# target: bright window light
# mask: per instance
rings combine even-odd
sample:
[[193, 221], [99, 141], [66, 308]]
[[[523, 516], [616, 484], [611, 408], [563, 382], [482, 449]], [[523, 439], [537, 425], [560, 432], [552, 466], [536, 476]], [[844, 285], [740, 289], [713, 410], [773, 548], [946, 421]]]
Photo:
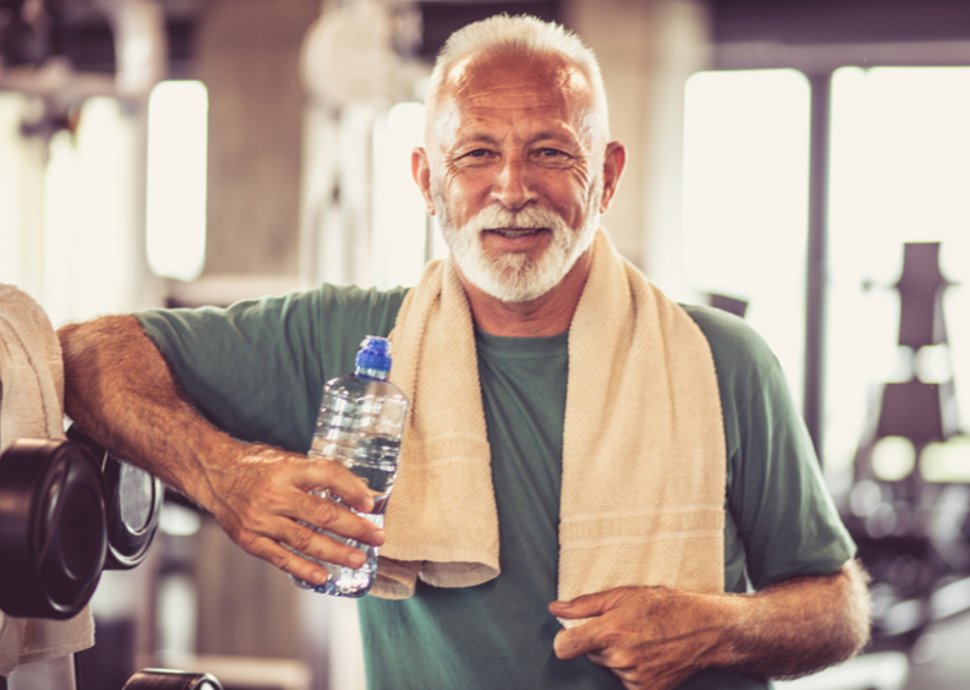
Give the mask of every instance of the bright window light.
[[897, 436], [888, 436], [883, 438], [873, 447], [871, 461], [874, 474], [880, 479], [887, 481], [898, 481], [904, 479], [914, 470], [916, 463], [916, 452], [911, 440]]
[[416, 102], [402, 102], [390, 108], [384, 119], [374, 126], [374, 144], [373, 245], [376, 283], [378, 287], [387, 288], [399, 285], [415, 285], [420, 277], [426, 258], [426, 210], [421, 194], [411, 176], [411, 152], [417, 146], [423, 145], [424, 106]]
[[116, 99], [99, 97], [85, 101], [80, 118], [80, 125], [74, 139], [73, 151], [76, 158], [77, 225], [72, 239], [69, 272], [62, 274], [64, 284], [61, 289], [69, 296], [71, 313], [77, 316], [123, 310], [142, 305], [136, 301], [145, 263], [136, 259], [144, 252], [136, 234], [143, 230], [137, 224], [137, 160], [131, 149], [136, 136], [133, 124], [125, 115], [123, 106]]
[[126, 223], [127, 199], [130, 188], [123, 183], [125, 128], [122, 124], [119, 104], [113, 99], [101, 97], [85, 101], [81, 110], [77, 131], [73, 134], [66, 131], [57, 132], [49, 142], [43, 203], [43, 303], [53, 323], [126, 308], [132, 288], [132, 227]]
[[53, 323], [60, 323], [72, 310], [72, 282], [68, 278], [76, 264], [75, 253], [79, 213], [78, 172], [79, 162], [74, 149], [71, 135], [65, 131], [59, 131], [51, 137], [48, 146], [48, 158], [44, 178], [43, 217], [43, 271], [42, 303]]
[[153, 90], [149, 99], [148, 132], [147, 218], [146, 223], [148, 257], [151, 268], [158, 275], [189, 281], [198, 277], [204, 266], [206, 222], [207, 126], [208, 98], [206, 86], [199, 81], [169, 81], [158, 84]]
[[0, 111], [0, 139], [6, 135], [8, 146], [0, 157], [0, 179], [12, 173], [10, 190], [16, 203], [4, 204], [0, 198], [0, 214], [6, 222], [0, 222], [0, 280], [14, 283], [32, 295], [44, 308], [54, 324], [110, 312], [125, 311], [140, 305], [136, 286], [143, 277], [133, 234], [141, 231], [140, 223], [132, 222], [134, 180], [137, 176], [130, 161], [132, 127], [115, 98], [93, 97], [81, 102], [75, 131], [59, 130], [48, 137], [21, 134], [19, 127], [29, 108], [22, 108], [13, 122], [4, 122]]
[[805, 315], [804, 267], [806, 258], [810, 96], [809, 85], [803, 74], [795, 70], [707, 71], [695, 74], [686, 83], [683, 204], [683, 233], [685, 273], [693, 289], [724, 294], [748, 300], [747, 319], [767, 341], [782, 363], [795, 401], [802, 401]]
[[932, 443], [927, 446], [920, 459], [920, 468], [921, 474], [925, 480], [933, 482], [959, 482], [970, 483], [970, 436], [958, 436], [945, 443]]
[[[964, 430], [970, 430], [970, 320], [965, 317], [970, 310], [970, 155], [970, 67], [855, 68], [838, 69], [833, 78], [832, 96], [829, 240], [829, 274], [826, 419], [826, 461], [849, 466], [873, 410], [874, 394], [885, 381], [917, 376], [954, 380]], [[950, 347], [915, 353], [907, 372], [898, 372], [898, 324], [900, 305], [894, 285], [900, 275], [905, 242], [940, 242], [942, 273], [962, 285], [947, 289], [943, 302]]]
[[23, 243], [22, 230], [25, 224], [21, 207], [24, 191], [20, 189], [24, 175], [20, 169], [23, 143], [20, 127], [25, 109], [25, 98], [17, 93], [0, 93], [0, 151], [4, 152], [0, 157], [0, 281], [19, 285], [24, 276], [22, 268], [23, 260], [21, 247]]

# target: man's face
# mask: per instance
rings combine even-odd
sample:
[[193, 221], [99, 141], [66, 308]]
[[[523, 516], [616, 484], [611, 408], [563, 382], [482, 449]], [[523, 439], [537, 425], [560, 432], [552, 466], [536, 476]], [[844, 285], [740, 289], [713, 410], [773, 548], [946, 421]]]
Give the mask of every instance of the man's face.
[[477, 56], [453, 68], [438, 100], [428, 138], [426, 194], [439, 217], [443, 234], [464, 278], [483, 291], [507, 303], [534, 300], [558, 285], [589, 245], [598, 225], [603, 193], [602, 169], [604, 140], [592, 127], [591, 91], [582, 73], [562, 60], [551, 57], [525, 59], [518, 55]]

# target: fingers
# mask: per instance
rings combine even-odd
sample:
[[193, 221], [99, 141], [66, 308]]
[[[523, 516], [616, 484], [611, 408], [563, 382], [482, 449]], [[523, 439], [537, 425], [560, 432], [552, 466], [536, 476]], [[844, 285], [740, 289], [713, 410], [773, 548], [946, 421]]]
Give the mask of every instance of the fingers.
[[592, 655], [598, 652], [601, 647], [592, 629], [594, 623], [590, 622], [574, 627], [561, 630], [554, 639], [554, 652], [559, 659], [568, 660], [585, 655]]
[[585, 656], [593, 663], [608, 669], [618, 678], [626, 690], [666, 690], [679, 684], [688, 674], [672, 675], [663, 662], [650, 656], [646, 658], [640, 657], [635, 647], [625, 643], [622, 634], [615, 630], [611, 631], [608, 625], [600, 619], [594, 619], [581, 625], [560, 631], [554, 641], [554, 650], [558, 658], [564, 660]]
[[[337, 535], [374, 546], [380, 546], [384, 540], [384, 531], [370, 520], [352, 511], [346, 506], [331, 499], [303, 492], [297, 492], [290, 503], [280, 507], [280, 513], [291, 520], [291, 526], [283, 536], [283, 540], [301, 551], [315, 556], [311, 536], [318, 533], [311, 528], [319, 528]], [[297, 522], [305, 523], [310, 529], [305, 528]]]
[[611, 670], [626, 688], [661, 690], [674, 687], [701, 667], [697, 661], [704, 650], [710, 647], [711, 608], [705, 595], [695, 595], [659, 586], [646, 587], [622, 587], [579, 597], [569, 601], [556, 601], [549, 605], [550, 612], [564, 620], [579, 623], [559, 632], [554, 640], [554, 652], [559, 659], [567, 660], [584, 655], [592, 662]]
[[581, 624], [560, 631], [555, 638], [554, 651], [560, 659], [570, 659], [584, 654], [592, 656], [604, 651], [610, 644], [609, 627], [624, 608], [628, 608], [647, 592], [659, 592], [661, 588], [651, 587], [619, 587], [609, 590], [579, 596], [571, 600], [551, 602], [548, 607], [550, 613], [563, 620], [591, 619]]
[[[374, 510], [373, 494], [362, 480], [337, 462], [311, 459], [264, 446], [254, 449], [228, 472], [214, 476], [214, 494], [220, 498], [210, 509], [225, 531], [246, 551], [301, 579], [321, 583], [327, 575], [320, 566], [305, 557], [352, 568], [361, 567], [365, 558], [360, 549], [342, 543], [340, 539], [348, 539], [374, 546], [380, 546], [384, 540], [383, 530], [369, 520], [355, 513], [351, 508], [364, 512]], [[338, 497], [340, 502], [309, 493], [308, 491], [327, 492]]]
[[[319, 560], [355, 567], [359, 566], [360, 550], [342, 543], [339, 539], [351, 539], [374, 546], [382, 545], [384, 538], [383, 531], [368, 520], [327, 499], [308, 495], [294, 490], [295, 501], [311, 500], [315, 505], [313, 509], [304, 510], [302, 514], [317, 515], [316, 523], [305, 522], [298, 518], [292, 504], [270, 507], [257, 501], [250, 504], [233, 514], [231, 523], [223, 525], [231, 537], [243, 548], [249, 552], [262, 557], [266, 552], [260, 541], [266, 538], [285, 547]], [[314, 523], [328, 533], [322, 534], [313, 527]]]
[[[280, 508], [279, 512], [293, 521], [282, 540], [303, 553], [325, 560], [332, 550], [331, 539], [319, 539], [316, 531], [306, 529], [299, 523], [374, 546], [380, 546], [384, 540], [384, 531], [370, 520], [349, 509], [367, 513], [374, 509], [374, 494], [361, 479], [337, 462], [327, 461], [311, 461], [294, 472], [293, 482], [298, 488]], [[334, 496], [337, 500], [317, 495], [323, 491]], [[311, 495], [310, 490], [318, 492]]]
[[[323, 584], [327, 579], [327, 572], [320, 564], [308, 560], [300, 555], [282, 546], [278, 541], [265, 537], [255, 536], [248, 543], [244, 541], [239, 543], [246, 551], [255, 556], [264, 559], [279, 569], [301, 580], [307, 581], [317, 585]], [[364, 564], [365, 556], [359, 549], [338, 545], [334, 542], [334, 546], [339, 546], [339, 551], [345, 552], [341, 556], [335, 555], [321, 560], [357, 569]]]
[[568, 601], [554, 601], [549, 604], [549, 612], [561, 619], [581, 619], [600, 615], [615, 607], [623, 597], [625, 593], [625, 588], [619, 588], [580, 596]]
[[561, 619], [570, 620], [594, 618], [594, 620], [560, 631], [554, 641], [554, 650], [558, 658], [565, 660], [580, 656], [593, 654], [601, 650], [603, 646], [598, 637], [601, 624], [596, 618], [616, 607], [625, 595], [625, 587], [580, 596], [568, 601], [553, 601], [548, 606], [549, 612]]
[[331, 460], [308, 459], [297, 456], [290, 471], [289, 479], [296, 486], [306, 491], [328, 491], [339, 496], [344, 503], [360, 512], [369, 513], [374, 509], [374, 492], [370, 490], [365, 482], [340, 463]]
[[301, 499], [307, 499], [319, 505], [316, 513], [320, 526], [328, 532], [322, 533], [286, 514], [254, 514], [251, 519], [244, 518], [236, 531], [226, 531], [247, 552], [268, 561], [276, 567], [298, 578], [319, 584], [326, 580], [327, 574], [318, 561], [357, 569], [365, 563], [365, 555], [360, 548], [346, 544], [342, 539], [350, 538], [356, 541], [378, 546], [384, 542], [383, 531], [366, 519], [354, 514], [347, 508], [327, 499], [296, 492]]

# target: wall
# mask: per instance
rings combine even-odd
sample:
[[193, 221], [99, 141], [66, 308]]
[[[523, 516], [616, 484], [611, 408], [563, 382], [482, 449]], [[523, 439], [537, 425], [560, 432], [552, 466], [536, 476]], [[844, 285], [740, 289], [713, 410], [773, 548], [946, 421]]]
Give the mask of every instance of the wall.
[[320, 12], [321, 0], [287, 0], [278, 3], [261, 0], [207, 0], [202, 6], [197, 38], [197, 76], [209, 86], [210, 108], [208, 186], [208, 241], [205, 274], [250, 274], [295, 275], [297, 270], [298, 228], [303, 97], [297, 68], [300, 45], [305, 31]]
[[564, 22], [576, 31], [599, 56], [610, 105], [612, 137], [623, 142], [627, 150], [627, 165], [615, 202], [603, 221], [622, 253], [646, 271], [649, 276], [675, 293], [681, 291], [679, 236], [683, 85], [689, 74], [708, 65], [708, 19], [703, 4], [694, 0], [574, 0], [564, 5]]
[[[297, 270], [299, 198], [302, 142], [303, 97], [297, 66], [304, 31], [320, 13], [320, 0], [287, 0], [278, 3], [261, 0], [207, 0], [201, 7], [196, 39], [194, 76], [205, 82], [209, 90], [209, 134], [207, 248], [203, 278], [245, 274], [249, 279], [244, 290], [256, 293], [267, 286], [282, 287], [284, 282], [267, 281], [266, 277], [294, 277]], [[199, 590], [198, 651], [204, 654], [242, 654], [263, 657], [299, 656], [304, 646], [297, 619], [298, 591], [284, 574], [245, 554], [213, 524], [207, 523], [199, 539], [200, 558], [195, 571]], [[213, 289], [211, 281], [201, 297], [227, 302], [239, 296], [231, 288]]]

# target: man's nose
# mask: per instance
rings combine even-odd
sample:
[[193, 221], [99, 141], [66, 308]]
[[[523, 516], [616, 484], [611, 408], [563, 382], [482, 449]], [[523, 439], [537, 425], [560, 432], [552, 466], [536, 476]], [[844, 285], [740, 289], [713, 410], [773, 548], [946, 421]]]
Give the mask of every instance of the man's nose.
[[518, 157], [510, 157], [504, 160], [497, 174], [493, 189], [493, 198], [507, 208], [511, 210], [519, 210], [537, 198], [530, 176], [527, 163]]

